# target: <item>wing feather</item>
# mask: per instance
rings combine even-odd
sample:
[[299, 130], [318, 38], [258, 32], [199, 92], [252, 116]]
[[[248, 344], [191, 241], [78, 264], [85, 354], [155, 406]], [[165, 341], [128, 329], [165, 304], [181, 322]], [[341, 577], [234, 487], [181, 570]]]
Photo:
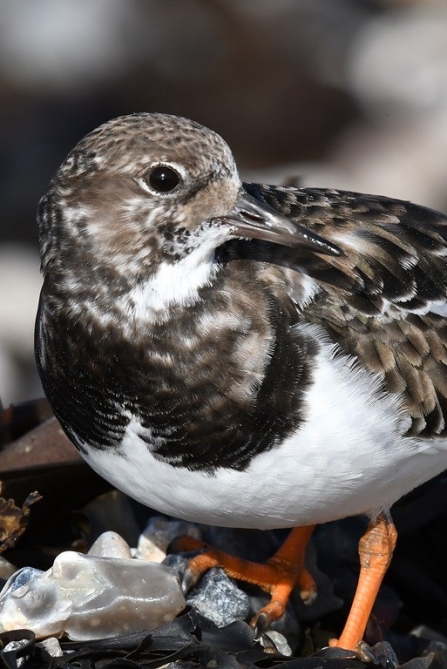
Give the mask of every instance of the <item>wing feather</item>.
[[247, 184], [247, 191], [339, 246], [345, 253], [339, 257], [310, 257], [305, 264], [300, 260], [300, 266], [319, 286], [312, 300], [302, 310], [302, 318], [324, 326], [333, 341], [338, 343], [343, 350], [357, 357], [364, 366], [381, 376], [389, 392], [403, 394], [405, 408], [413, 419], [409, 433], [426, 437], [447, 436], [447, 263], [447, 218], [441, 213], [409, 203], [378, 196], [332, 190], [280, 188]]

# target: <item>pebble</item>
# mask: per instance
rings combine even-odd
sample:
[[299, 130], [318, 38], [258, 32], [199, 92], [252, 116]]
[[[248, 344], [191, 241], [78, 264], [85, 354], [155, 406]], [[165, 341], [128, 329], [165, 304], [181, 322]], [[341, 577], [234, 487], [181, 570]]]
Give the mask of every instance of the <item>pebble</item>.
[[184, 609], [186, 604], [176, 572], [168, 567], [140, 560], [84, 555], [69, 550], [60, 554], [55, 560], [52, 568], [44, 573], [27, 568], [21, 570], [11, 577], [0, 594], [0, 632], [23, 628], [31, 629], [38, 638], [67, 634], [71, 640], [90, 640], [107, 638], [153, 628], [172, 620]]
[[135, 554], [135, 558], [148, 560], [156, 562], [161, 562], [165, 559], [168, 546], [175, 538], [185, 535], [198, 539], [202, 538], [198, 525], [180, 520], [174, 520], [161, 516], [153, 516], [140, 536]]
[[274, 650], [284, 656], [288, 657], [292, 656], [292, 650], [286, 639], [284, 635], [279, 632], [272, 629], [267, 632], [263, 634], [260, 640], [261, 644], [266, 648], [270, 648], [270, 644], [268, 644], [269, 640], [273, 646], [273, 650]]
[[[10, 652], [20, 651], [21, 649], [26, 648], [29, 644], [29, 639], [22, 639], [20, 640], [13, 640], [6, 644], [2, 650], [2, 654], [5, 656]], [[27, 661], [27, 656], [22, 657], [16, 657], [16, 665], [18, 669], [21, 669], [22, 665], [23, 667]]]
[[[273, 553], [283, 536], [270, 532], [256, 532], [205, 527], [160, 516], [152, 516], [133, 550], [119, 532], [105, 531], [95, 540], [87, 556], [70, 550], [60, 554], [55, 560], [52, 568], [46, 572], [28, 567], [21, 569], [10, 577], [0, 594], [0, 632], [24, 628], [31, 629], [38, 639], [67, 635], [70, 639], [81, 641], [108, 638], [156, 627], [175, 618], [187, 604], [218, 627], [222, 628], [238, 620], [248, 621], [269, 600], [269, 596], [258, 589], [230, 579], [222, 569], [214, 568], [204, 575], [184, 598], [180, 584], [187, 561], [197, 553], [173, 553], [166, 555], [169, 545], [177, 536], [186, 535], [199, 539], [203, 536], [207, 541], [247, 559], [265, 559]], [[287, 656], [297, 646], [302, 632], [298, 620], [310, 622], [323, 613], [338, 608], [341, 602], [334, 596], [330, 580], [317, 569], [314, 549], [310, 546], [307, 557], [308, 567], [317, 582], [318, 596], [312, 604], [305, 606], [296, 590], [283, 618], [274, 623], [266, 636], [265, 643]], [[116, 499], [104, 496], [97, 504], [96, 517], [104, 516], [103, 504], [116, 506]], [[124, 524], [126, 516], [120, 504], [117, 525]], [[56, 646], [46, 650], [58, 652]]]
[[58, 639], [54, 637], [50, 637], [42, 640], [37, 644], [42, 648], [52, 657], [63, 657], [63, 651], [60, 644]]
[[100, 557], [104, 557], [128, 559], [132, 558], [132, 552], [127, 542], [117, 533], [113, 531], [106, 531], [99, 536], [93, 544], [88, 552], [89, 555]]
[[250, 600], [247, 594], [238, 588], [235, 582], [221, 569], [214, 568], [205, 574], [194, 589], [187, 596], [187, 604], [193, 607], [204, 616], [218, 627], [223, 627], [236, 621], [248, 619], [250, 614]]

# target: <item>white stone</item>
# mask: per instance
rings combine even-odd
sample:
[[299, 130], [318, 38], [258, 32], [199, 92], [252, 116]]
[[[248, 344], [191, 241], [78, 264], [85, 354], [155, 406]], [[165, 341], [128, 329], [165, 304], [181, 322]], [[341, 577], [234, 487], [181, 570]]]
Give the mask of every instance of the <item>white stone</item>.
[[140, 560], [100, 557], [68, 551], [57, 556], [51, 569], [44, 573], [28, 568], [22, 569], [11, 577], [0, 594], [0, 632], [23, 628], [31, 629], [37, 637], [60, 636], [65, 632], [72, 640], [89, 640], [106, 638], [153, 628], [173, 619], [184, 609], [185, 603], [176, 572], [168, 567]]
[[140, 536], [135, 556], [136, 558], [158, 562], [162, 562], [166, 556], [166, 552], [169, 545], [175, 538], [186, 535], [197, 539], [201, 538], [200, 531], [197, 525], [181, 520], [174, 520], [161, 516], [153, 516]]
[[113, 531], [106, 531], [99, 536], [93, 544], [88, 552], [89, 555], [100, 557], [120, 558], [127, 559], [132, 557], [131, 549], [125, 540], [117, 533]]

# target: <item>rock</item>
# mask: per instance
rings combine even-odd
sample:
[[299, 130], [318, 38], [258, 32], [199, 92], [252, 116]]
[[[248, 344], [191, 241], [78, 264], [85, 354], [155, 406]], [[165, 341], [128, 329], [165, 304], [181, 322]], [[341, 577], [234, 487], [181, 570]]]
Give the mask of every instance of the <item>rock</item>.
[[55, 637], [51, 637], [41, 641], [38, 645], [42, 648], [52, 657], [63, 657], [63, 652], [58, 639], [54, 638]]
[[161, 516], [154, 516], [149, 521], [145, 529], [140, 536], [135, 556], [136, 558], [148, 560], [156, 562], [162, 562], [166, 556], [166, 552], [169, 545], [175, 538], [184, 535], [199, 539], [201, 538], [199, 528], [195, 524], [180, 520], [174, 520]]
[[223, 570], [214, 568], [205, 574], [194, 589], [187, 596], [187, 603], [208, 619], [215, 623], [218, 627], [222, 627], [231, 623], [237, 620], [245, 620], [249, 617], [250, 611], [250, 600], [247, 594], [238, 588], [235, 582], [229, 578]]
[[117, 533], [112, 531], [108, 531], [101, 534], [96, 540], [88, 552], [89, 555], [100, 557], [120, 558], [127, 559], [132, 558], [132, 553], [130, 548], [126, 541]]
[[264, 633], [260, 640], [261, 645], [263, 645], [266, 649], [271, 647], [268, 642], [271, 642], [274, 651], [288, 657], [292, 656], [292, 650], [285, 637], [279, 632], [272, 629], [265, 633]]
[[37, 637], [60, 636], [65, 632], [72, 640], [89, 640], [106, 638], [156, 627], [165, 622], [173, 620], [185, 607], [185, 602], [176, 573], [168, 567], [140, 560], [111, 558], [80, 554], [72, 551], [65, 551], [57, 557], [51, 569], [44, 573], [28, 568], [21, 569], [9, 579], [0, 595], [0, 632], [24, 628], [31, 629]]

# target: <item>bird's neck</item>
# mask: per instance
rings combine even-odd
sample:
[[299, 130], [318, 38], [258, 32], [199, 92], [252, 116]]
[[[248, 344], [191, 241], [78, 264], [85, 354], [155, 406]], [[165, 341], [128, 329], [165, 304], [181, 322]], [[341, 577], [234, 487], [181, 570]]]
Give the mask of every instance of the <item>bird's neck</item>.
[[48, 277], [44, 285], [44, 291], [48, 296], [47, 302], [51, 310], [68, 312], [70, 319], [81, 320], [85, 323], [89, 322], [106, 330], [110, 328], [122, 328], [124, 336], [134, 337], [134, 333], [154, 324], [167, 323], [178, 309], [192, 306], [199, 300], [201, 289], [212, 284], [222, 267], [214, 260], [214, 249], [205, 255], [200, 248], [182, 258], [174, 261], [164, 260], [155, 268], [149, 268], [138, 275], [127, 273], [121, 268], [106, 267], [103, 273], [100, 266], [85, 267], [82, 273], [75, 272], [53, 277], [50, 285]]
[[126, 296], [130, 317], [136, 321], [151, 323], [161, 323], [169, 320], [171, 312], [179, 307], [189, 307], [195, 304], [200, 298], [200, 292], [202, 288], [211, 284], [219, 271], [219, 266], [214, 259], [214, 250], [204, 256], [199, 248], [195, 251], [173, 263], [164, 260], [149, 277], [133, 286]]

